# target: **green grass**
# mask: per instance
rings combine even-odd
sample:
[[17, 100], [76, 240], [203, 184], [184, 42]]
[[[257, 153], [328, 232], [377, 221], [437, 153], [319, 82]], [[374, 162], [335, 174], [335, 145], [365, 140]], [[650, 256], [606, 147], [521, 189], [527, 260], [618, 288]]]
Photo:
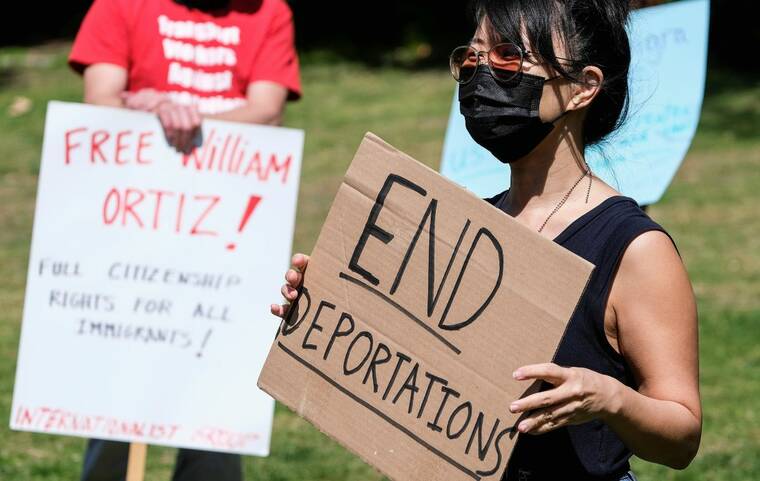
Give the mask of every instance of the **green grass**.
[[[651, 209], [652, 215], [674, 235], [692, 276], [700, 308], [702, 390], [705, 416], [702, 448], [695, 462], [686, 471], [673, 471], [636, 460], [634, 467], [642, 480], [697, 480], [744, 481], [760, 478], [760, 415], [757, 411], [760, 388], [760, 227], [757, 217], [760, 180], [760, 81], [725, 73], [711, 72], [702, 123], [693, 148], [667, 197]], [[7, 430], [13, 383], [41, 141], [46, 101], [53, 99], [76, 101], [81, 97], [81, 82], [65, 65], [66, 44], [28, 49], [0, 50], [0, 296], [0, 480], [27, 481], [77, 480], [85, 441], [74, 438], [14, 432]], [[328, 65], [306, 62], [303, 71], [305, 98], [288, 109], [287, 125], [306, 129], [307, 136], [294, 249], [310, 251], [342, 177], [364, 132], [372, 131], [434, 168], [438, 164], [453, 86], [446, 69], [413, 71], [370, 68], [342, 63]], [[285, 480], [381, 480], [375, 471], [283, 407], [277, 406], [270, 458], [244, 458], [247, 479]], [[150, 447], [147, 480], [168, 480], [173, 463], [174, 449]], [[33, 104], [29, 113], [11, 118], [7, 110], [18, 96], [29, 98]]]

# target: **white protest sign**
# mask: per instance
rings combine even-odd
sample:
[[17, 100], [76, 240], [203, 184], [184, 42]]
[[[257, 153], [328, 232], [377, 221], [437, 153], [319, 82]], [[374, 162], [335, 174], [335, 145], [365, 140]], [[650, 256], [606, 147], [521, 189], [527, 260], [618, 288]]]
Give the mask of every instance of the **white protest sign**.
[[257, 455], [268, 455], [274, 401], [256, 387], [256, 380], [278, 326], [267, 308], [289, 264], [303, 144], [303, 131], [214, 121], [204, 121], [202, 145], [186, 156], [169, 147], [154, 115], [117, 109], [51, 102], [48, 108], [15, 388], [10, 424], [13, 429]]

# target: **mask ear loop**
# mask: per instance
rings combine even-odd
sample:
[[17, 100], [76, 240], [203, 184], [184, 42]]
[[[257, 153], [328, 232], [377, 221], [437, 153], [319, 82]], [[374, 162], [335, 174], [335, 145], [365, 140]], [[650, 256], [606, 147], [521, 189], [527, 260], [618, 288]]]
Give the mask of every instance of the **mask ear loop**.
[[550, 123], [554, 124], [555, 123], [564, 117], [572, 112], [572, 110], [566, 110], [563, 112], [552, 121]]
[[[554, 124], [565, 116], [571, 113], [573, 111], [571, 110], [566, 110], [562, 112], [562, 113], [549, 123]], [[556, 76], [548, 78], [543, 83], [547, 83], [552, 81], [564, 77], [561, 75], [556, 75]], [[587, 169], [588, 171], [588, 165], [586, 165]]]
[[[561, 75], [557, 75], [553, 77], [550, 77], [544, 80], [544, 84], [545, 84], [563, 77]], [[566, 111], [563, 112], [563, 113], [550, 123], [553, 123], [557, 121], [563, 117], [564, 115], [568, 113], [567, 109]]]

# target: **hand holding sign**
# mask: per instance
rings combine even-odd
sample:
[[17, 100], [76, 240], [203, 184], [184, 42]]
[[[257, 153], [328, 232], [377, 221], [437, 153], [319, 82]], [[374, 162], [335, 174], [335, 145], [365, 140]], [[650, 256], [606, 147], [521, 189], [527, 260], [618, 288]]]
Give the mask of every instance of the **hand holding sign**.
[[121, 98], [126, 108], [134, 110], [139, 110], [147, 112], [156, 113], [158, 106], [163, 102], [167, 100], [166, 94], [157, 90], [150, 88], [146, 88], [135, 92], [126, 91], [121, 93]]
[[612, 410], [611, 402], [614, 397], [614, 391], [620, 384], [614, 382], [613, 378], [585, 368], [565, 368], [552, 363], [522, 366], [512, 374], [517, 381], [544, 381], [554, 385], [554, 389], [533, 394], [522, 399], [514, 401], [509, 408], [512, 413], [530, 413], [518, 424], [518, 430], [523, 433], [534, 434], [542, 434], [567, 425], [578, 425], [603, 416]]
[[194, 141], [200, 130], [202, 118], [196, 106], [192, 105], [181, 105], [167, 100], [159, 104], [157, 108], [157, 113], [162, 125], [168, 142], [180, 152], [187, 153], [191, 151], [193, 147]]
[[121, 97], [126, 108], [157, 114], [163, 128], [167, 140], [177, 151], [186, 153], [192, 150], [194, 142], [200, 131], [202, 118], [196, 106], [192, 105], [182, 105], [172, 102], [166, 94], [151, 88], [147, 88], [134, 92], [122, 92]]
[[281, 289], [281, 295], [289, 302], [283, 305], [277, 304], [271, 304], [270, 309], [273, 314], [281, 318], [286, 318], [290, 303], [296, 300], [303, 281], [303, 276], [308, 265], [309, 258], [306, 254], [298, 253], [293, 256], [291, 268], [287, 271], [285, 276], [286, 282]]

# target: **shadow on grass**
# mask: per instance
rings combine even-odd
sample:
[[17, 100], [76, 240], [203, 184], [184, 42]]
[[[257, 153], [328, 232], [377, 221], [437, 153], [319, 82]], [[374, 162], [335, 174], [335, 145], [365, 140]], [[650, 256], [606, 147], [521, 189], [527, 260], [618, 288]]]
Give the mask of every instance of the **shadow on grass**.
[[0, 67], [0, 89], [8, 88], [16, 84], [19, 77], [19, 72], [17, 68], [11, 67]]

